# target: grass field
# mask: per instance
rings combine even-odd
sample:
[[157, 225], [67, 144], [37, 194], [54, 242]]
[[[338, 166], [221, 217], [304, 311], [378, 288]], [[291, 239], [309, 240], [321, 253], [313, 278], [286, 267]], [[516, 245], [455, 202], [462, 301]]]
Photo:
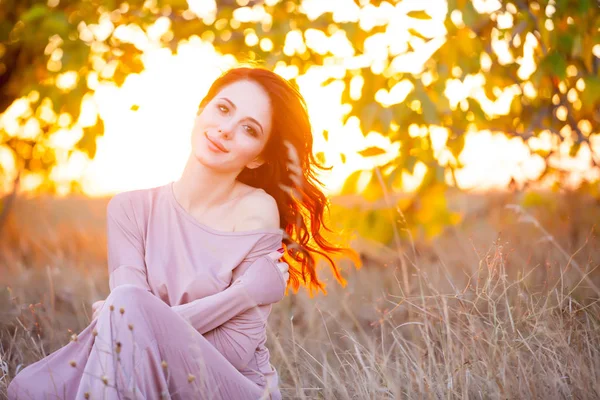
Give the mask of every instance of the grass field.
[[[546, 200], [527, 208], [508, 206], [521, 203], [517, 194], [464, 195], [451, 204], [466, 215], [460, 225], [448, 228], [441, 236], [431, 241], [403, 238], [399, 244], [385, 249], [359, 237], [353, 243], [365, 262], [358, 271], [345, 261], [339, 261], [349, 285], [342, 289], [324, 267], [320, 272], [327, 283], [328, 294], [310, 298], [305, 291], [290, 295], [274, 307], [269, 323], [268, 345], [272, 362], [280, 374], [283, 397], [301, 399], [498, 398], [575, 399], [600, 398], [600, 273], [595, 270], [600, 264], [600, 243], [597, 224], [600, 220], [600, 204], [596, 200], [571, 193], [547, 196]], [[92, 302], [108, 295], [106, 263], [105, 208], [107, 199], [22, 199], [11, 217], [0, 242], [0, 398], [6, 397], [6, 387], [17, 370], [68, 343], [71, 333], [80, 331], [89, 323]], [[402, 278], [403, 263], [408, 273], [411, 292], [406, 292]], [[342, 215], [334, 206], [333, 216]]]

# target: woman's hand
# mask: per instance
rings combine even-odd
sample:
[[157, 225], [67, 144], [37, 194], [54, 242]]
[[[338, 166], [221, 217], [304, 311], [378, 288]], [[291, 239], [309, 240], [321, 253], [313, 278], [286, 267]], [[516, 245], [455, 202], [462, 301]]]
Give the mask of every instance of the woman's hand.
[[92, 316], [92, 320], [96, 319], [105, 301], [106, 300], [101, 300], [97, 301], [92, 304], [92, 310], [93, 312]]
[[277, 261], [282, 257], [282, 252], [278, 251], [270, 252], [266, 257], [273, 262], [260, 258], [253, 262], [241, 276], [233, 282], [233, 285], [242, 285], [250, 299], [257, 305], [262, 305], [275, 303], [283, 299], [287, 285], [287, 281], [289, 278], [289, 267], [287, 263]]
[[[283, 255], [278, 252], [274, 252], [272, 253], [272, 257], [276, 257], [274, 259], [283, 276], [286, 283], [286, 285], [289, 278], [289, 266], [286, 262], [280, 261], [276, 261]], [[275, 254], [279, 253], [279, 255]]]

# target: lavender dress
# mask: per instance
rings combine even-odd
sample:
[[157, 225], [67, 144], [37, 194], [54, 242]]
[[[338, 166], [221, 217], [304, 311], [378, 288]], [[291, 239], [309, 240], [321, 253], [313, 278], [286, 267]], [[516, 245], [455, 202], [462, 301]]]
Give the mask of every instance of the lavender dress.
[[8, 388], [9, 399], [200, 399], [281, 399], [277, 373], [269, 361], [269, 350], [265, 347], [267, 318], [271, 310], [272, 304], [254, 306], [239, 284], [232, 284], [239, 276], [260, 273], [260, 290], [280, 290], [286, 283], [271, 254], [282, 245], [283, 229], [261, 229], [237, 232], [218, 231], [198, 222], [176, 201], [171, 182], [162, 186], [116, 194], [107, 205], [108, 264], [110, 293], [97, 318], [65, 346], [19, 372]]

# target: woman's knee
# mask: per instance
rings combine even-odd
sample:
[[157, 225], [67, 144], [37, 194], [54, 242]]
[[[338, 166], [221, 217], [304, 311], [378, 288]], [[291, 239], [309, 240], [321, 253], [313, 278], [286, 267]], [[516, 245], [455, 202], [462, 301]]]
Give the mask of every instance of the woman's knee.
[[147, 305], [156, 300], [154, 295], [146, 289], [131, 284], [119, 285], [111, 291], [105, 302], [105, 306], [112, 306], [122, 313], [124, 313], [127, 308], [132, 308], [137, 309], [146, 307]]
[[30, 368], [24, 368], [14, 377], [8, 386], [7, 391], [7, 395], [9, 400], [15, 399], [28, 398], [37, 398], [42, 395], [44, 394], [35, 390], [41, 390], [41, 386], [33, 385], [30, 383], [33, 382], [34, 376], [31, 375], [32, 369]]

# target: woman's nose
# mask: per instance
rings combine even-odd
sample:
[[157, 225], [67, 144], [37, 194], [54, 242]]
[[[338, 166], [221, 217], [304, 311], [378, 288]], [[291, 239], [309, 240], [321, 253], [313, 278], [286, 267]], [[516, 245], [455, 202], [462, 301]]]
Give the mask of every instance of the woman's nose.
[[218, 133], [219, 138], [223, 140], [229, 140], [230, 136], [228, 133], [220, 130]]
[[232, 136], [233, 128], [228, 126], [225, 126], [221, 125], [221, 126], [218, 130], [218, 135], [223, 138], [229, 138]]

